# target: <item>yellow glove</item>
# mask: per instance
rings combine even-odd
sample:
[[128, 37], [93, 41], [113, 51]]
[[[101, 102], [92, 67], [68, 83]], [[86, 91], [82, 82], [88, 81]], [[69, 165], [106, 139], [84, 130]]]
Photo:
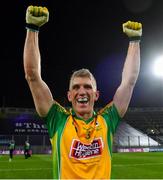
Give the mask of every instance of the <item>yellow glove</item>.
[[131, 41], [140, 40], [140, 39], [142, 35], [142, 24], [138, 22], [128, 21], [125, 23], [124, 22], [122, 26], [123, 28], [123, 32], [129, 37]]
[[49, 12], [47, 8], [46, 7], [36, 6], [31, 6], [33, 5], [29, 6], [28, 7], [26, 11], [26, 28], [32, 31], [39, 31], [39, 28], [43, 25], [48, 22], [49, 18]]

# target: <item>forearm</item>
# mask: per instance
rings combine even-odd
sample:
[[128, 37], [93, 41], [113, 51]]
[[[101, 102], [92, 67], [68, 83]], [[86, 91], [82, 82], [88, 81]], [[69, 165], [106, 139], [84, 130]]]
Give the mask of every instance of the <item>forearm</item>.
[[123, 70], [122, 77], [122, 84], [125, 85], [133, 87], [135, 86], [136, 80], [137, 80], [140, 68], [140, 43], [138, 42], [130, 42], [129, 45], [126, 59]]
[[27, 30], [26, 38], [25, 42], [24, 51], [24, 66], [25, 76], [27, 80], [33, 80], [37, 77], [41, 76], [40, 60], [39, 44], [38, 41], [38, 32], [34, 32]]

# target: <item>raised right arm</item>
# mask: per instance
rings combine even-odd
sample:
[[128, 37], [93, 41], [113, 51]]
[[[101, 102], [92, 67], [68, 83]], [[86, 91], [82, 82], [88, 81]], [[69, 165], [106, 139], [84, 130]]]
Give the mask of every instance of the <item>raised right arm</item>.
[[24, 57], [24, 65], [25, 77], [28, 83], [34, 102], [36, 110], [40, 116], [44, 116], [48, 113], [49, 109], [53, 103], [53, 98], [49, 88], [48, 87], [41, 77], [41, 60], [39, 46], [39, 31], [34, 31], [27, 28], [26, 37], [25, 41], [23, 59]]

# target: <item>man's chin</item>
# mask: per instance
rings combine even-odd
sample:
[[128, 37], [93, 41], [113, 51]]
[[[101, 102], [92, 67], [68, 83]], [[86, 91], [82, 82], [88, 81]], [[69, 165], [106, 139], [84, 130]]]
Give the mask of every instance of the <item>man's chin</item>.
[[76, 112], [78, 114], [82, 115], [91, 113], [91, 110], [87, 108], [79, 108], [81, 109], [77, 109]]

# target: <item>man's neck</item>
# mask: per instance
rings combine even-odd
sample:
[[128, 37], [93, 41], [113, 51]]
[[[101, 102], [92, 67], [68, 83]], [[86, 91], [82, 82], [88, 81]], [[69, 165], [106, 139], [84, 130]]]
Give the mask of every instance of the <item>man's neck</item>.
[[93, 116], [93, 112], [89, 113], [87, 113], [81, 114], [83, 113], [79, 114], [81, 113], [76, 113], [76, 116], [83, 119], [83, 120], [87, 120], [91, 118]]

